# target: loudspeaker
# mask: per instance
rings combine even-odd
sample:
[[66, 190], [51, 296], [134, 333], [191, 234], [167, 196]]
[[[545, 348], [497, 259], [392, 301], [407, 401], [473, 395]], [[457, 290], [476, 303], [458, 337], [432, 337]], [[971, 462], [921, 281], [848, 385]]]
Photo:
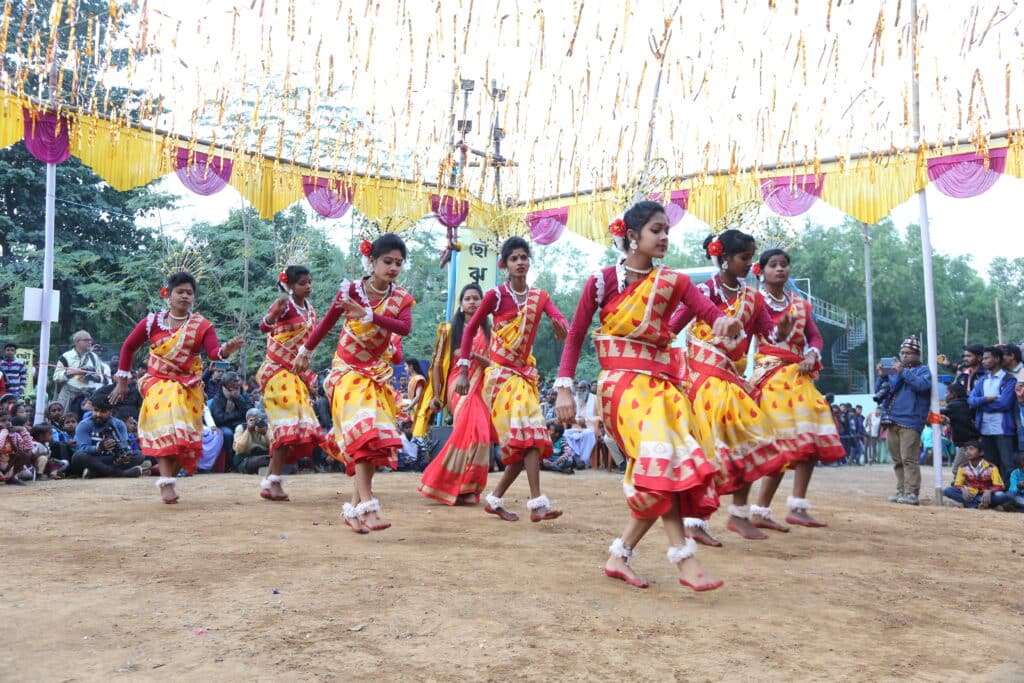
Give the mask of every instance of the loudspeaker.
[[430, 458], [433, 459], [440, 451], [451, 436], [452, 426], [434, 426], [429, 431], [426, 439], [429, 445]]

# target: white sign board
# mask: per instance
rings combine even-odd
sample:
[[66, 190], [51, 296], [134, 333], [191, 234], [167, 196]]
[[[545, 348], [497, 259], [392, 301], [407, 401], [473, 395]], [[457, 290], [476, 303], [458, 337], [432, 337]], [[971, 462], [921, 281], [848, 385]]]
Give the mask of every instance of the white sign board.
[[[32, 288], [26, 287], [24, 291], [23, 321], [29, 321], [42, 322], [42, 313], [43, 291], [41, 288]], [[60, 292], [54, 289], [51, 293], [50, 316], [50, 322], [58, 322], [59, 318], [60, 302]]]

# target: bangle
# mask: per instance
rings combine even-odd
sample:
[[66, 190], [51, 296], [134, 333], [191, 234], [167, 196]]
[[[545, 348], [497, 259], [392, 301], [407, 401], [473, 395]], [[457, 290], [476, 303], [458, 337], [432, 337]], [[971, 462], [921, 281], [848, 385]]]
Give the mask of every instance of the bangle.
[[308, 357], [311, 352], [308, 348], [304, 346], [300, 346], [296, 354], [299, 357]]

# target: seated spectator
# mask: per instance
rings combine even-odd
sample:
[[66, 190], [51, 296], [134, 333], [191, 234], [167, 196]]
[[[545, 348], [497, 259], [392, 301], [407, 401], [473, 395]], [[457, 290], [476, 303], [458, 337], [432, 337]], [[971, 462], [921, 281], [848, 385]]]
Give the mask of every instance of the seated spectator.
[[982, 442], [976, 439], [967, 443], [965, 448], [967, 460], [961, 467], [952, 486], [947, 487], [944, 491], [945, 496], [961, 504], [966, 508], [979, 508], [983, 509], [1012, 502], [1010, 496], [1004, 492], [1004, 485], [998, 469], [982, 457], [984, 452]]
[[130, 417], [137, 422], [141, 408], [143, 399], [138, 387], [138, 379], [140, 375], [137, 371], [133, 371], [130, 378], [128, 380], [127, 393], [118, 404], [114, 405], [113, 416], [127, 423]]
[[202, 377], [204, 385], [204, 392], [207, 400], [211, 400], [217, 396], [221, 387], [222, 378], [226, 371], [228, 363], [224, 361], [212, 361], [208, 366]]
[[946, 401], [946, 406], [940, 410], [950, 427], [950, 438], [956, 449], [956, 455], [952, 467], [953, 476], [966, 458], [966, 452], [965, 447], [967, 443], [980, 437], [974, 423], [973, 411], [968, 404], [965, 386], [961, 384], [952, 384], [947, 388]]
[[51, 424], [55, 428], [59, 429], [63, 426], [62, 422], [64, 413], [63, 405], [57, 401], [51, 401], [47, 406], [44, 416], [47, 422]]
[[5, 393], [6, 394], [0, 395], [0, 412], [9, 416], [13, 415], [13, 408], [17, 402], [17, 398], [14, 395]]
[[78, 422], [78, 418], [73, 414], [65, 413], [62, 418], [62, 431], [68, 435], [70, 443], [74, 444], [74, 438], [76, 433]]
[[422, 472], [425, 466], [424, 459], [421, 455], [421, 451], [420, 440], [413, 437], [413, 421], [408, 419], [400, 422], [400, 428], [402, 443], [402, 447], [399, 453], [399, 461], [397, 471], [403, 471]]
[[556, 420], [555, 407], [555, 403], [557, 396], [557, 391], [553, 389], [547, 389], [544, 395], [544, 400], [541, 405], [542, 413], [545, 421], [549, 423]]
[[235, 451], [233, 447], [233, 441], [235, 432], [238, 427], [246, 424], [246, 414], [253, 406], [247, 395], [242, 392], [242, 379], [236, 372], [226, 372], [223, 376], [220, 389], [210, 404], [210, 411], [216, 425], [224, 435], [224, 445], [230, 457], [234, 460]]
[[9, 413], [0, 411], [0, 483], [20, 485], [24, 483], [19, 476], [29, 461], [32, 445], [31, 437], [24, 425], [13, 420]]
[[132, 451], [129, 444], [127, 429], [124, 422], [112, 416], [112, 406], [109, 402], [109, 389], [105, 388], [94, 393], [91, 399], [92, 411], [89, 416], [78, 423], [75, 434], [76, 450], [72, 458], [73, 467], [82, 472], [83, 479], [102, 477], [138, 477], [142, 475], [142, 463], [144, 459], [140, 453]]
[[11, 409], [11, 415], [15, 418], [20, 418], [29, 421], [32, 419], [31, 408], [23, 403], [15, 403]]
[[269, 466], [269, 441], [267, 435], [267, 419], [259, 409], [252, 408], [247, 411], [244, 425], [239, 425], [233, 434], [234, 447], [233, 465], [237, 472], [248, 474], [257, 474], [260, 468]]
[[1008, 492], [1013, 501], [1015, 506], [1018, 511], [1024, 511], [1024, 452], [1017, 454], [1017, 466], [1011, 474]]
[[565, 448], [564, 433], [564, 428], [559, 422], [551, 422], [548, 426], [550, 436], [553, 446], [553, 454], [549, 457], [541, 461], [541, 465], [542, 469], [559, 472], [565, 474], [574, 474], [572, 451]]
[[32, 461], [36, 471], [37, 478], [44, 481], [53, 478], [62, 478], [64, 472], [68, 469], [70, 461], [59, 457], [59, 452], [53, 448], [58, 445], [53, 440], [53, 427], [47, 423], [40, 423], [31, 428], [30, 433], [33, 443]]

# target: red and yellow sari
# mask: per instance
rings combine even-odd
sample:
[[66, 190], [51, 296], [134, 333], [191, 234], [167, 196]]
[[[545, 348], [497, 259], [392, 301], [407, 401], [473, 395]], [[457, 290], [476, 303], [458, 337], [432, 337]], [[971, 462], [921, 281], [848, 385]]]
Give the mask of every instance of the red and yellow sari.
[[682, 515], [710, 515], [718, 506], [718, 496], [714, 483], [716, 470], [690, 432], [693, 421], [690, 403], [681, 389], [683, 374], [681, 351], [670, 347], [674, 336], [669, 325], [669, 317], [691, 285], [687, 276], [664, 268], [656, 268], [643, 279], [610, 296], [600, 305], [601, 326], [593, 333], [601, 369], [597, 387], [603, 424], [629, 459], [623, 484], [628, 505], [634, 518], [651, 518], [664, 515], [672, 506], [672, 495], [679, 496]]
[[750, 382], [756, 387], [752, 395], [769, 416], [775, 431], [777, 443], [785, 458], [786, 463], [817, 459], [827, 463], [838, 461], [845, 455], [830, 408], [824, 398], [814, 385], [821, 367], [819, 361], [811, 375], [799, 374], [799, 364], [803, 359], [805, 346], [820, 347], [821, 339], [814, 326], [810, 303], [795, 294], [789, 294], [790, 306], [776, 312], [770, 305], [768, 309], [776, 323], [788, 312], [795, 318], [793, 331], [785, 342], [773, 342], [760, 335], [755, 370]]
[[490, 364], [484, 372], [483, 397], [490, 409], [491, 420], [501, 448], [503, 461], [506, 465], [521, 461], [529, 449], [538, 449], [541, 460], [553, 454], [553, 447], [540, 405], [537, 382], [539, 377], [532, 348], [549, 295], [541, 289], [530, 287], [527, 299], [514, 316], [504, 319], [495, 316], [488, 352]]
[[304, 457], [309, 457], [315, 445], [319, 445], [329, 452], [336, 449], [335, 443], [327, 440], [312, 408], [309, 392], [316, 384], [316, 374], [310, 370], [298, 376], [293, 369], [298, 350], [309, 336], [317, 321], [316, 312], [307, 301], [307, 312], [301, 312], [290, 302], [286, 313], [271, 326], [261, 323], [261, 331], [267, 332], [267, 347], [265, 360], [257, 372], [256, 380], [261, 388], [268, 425], [268, 436], [270, 449], [287, 448], [286, 462], [293, 463]]
[[747, 334], [738, 339], [719, 339], [706, 322], [695, 320], [687, 332], [687, 359], [690, 385], [688, 394], [693, 406], [697, 439], [705, 452], [715, 459], [718, 470], [718, 489], [720, 494], [731, 493], [764, 476], [776, 472], [784, 463], [783, 455], [777, 446], [771, 420], [749, 394], [750, 388], [741, 377], [754, 323], [765, 304], [755, 289], [745, 286], [730, 304], [712, 299], [725, 314], [740, 320]]
[[[422, 474], [419, 492], [428, 497], [453, 506], [461, 494], [481, 494], [486, 486], [491, 445], [497, 442], [498, 438], [491, 421], [491, 414], [482, 396], [485, 372], [483, 364], [475, 357], [470, 360], [470, 389], [464, 397], [453, 390], [454, 384], [458, 377], [458, 372], [448, 373], [446, 392], [453, 417], [453, 428], [448, 441]], [[488, 341], [483, 331], [478, 331], [473, 341], [472, 352], [482, 356], [487, 352]]]
[[[330, 401], [334, 426], [330, 434], [337, 443], [339, 452], [333, 457], [346, 463], [346, 472], [355, 475], [355, 462], [368, 461], [377, 466], [397, 467], [397, 452], [402, 446], [401, 435], [396, 423], [398, 412], [398, 394], [390, 383], [393, 373], [391, 362], [396, 350], [392, 333], [375, 323], [345, 319], [330, 371], [324, 384], [325, 393]], [[415, 304], [412, 295], [402, 287], [395, 285], [389, 294], [372, 307], [374, 312], [395, 319], [402, 310]]]
[[[203, 364], [199, 354], [205, 337], [214, 326], [199, 314], [193, 313], [183, 325], [174, 330], [167, 330], [153, 324], [159, 314], [151, 316], [147, 329], [150, 345], [147, 372], [139, 380], [138, 387], [143, 399], [138, 421], [138, 438], [141, 450], [145, 456], [177, 458], [180, 465], [189, 473], [193, 473], [202, 454], [203, 411], [205, 398], [202, 380]], [[122, 354], [129, 353], [128, 364], [134, 351], [122, 350]]]
[[451, 323], [440, 323], [437, 329], [436, 340], [429, 369], [429, 381], [426, 386], [415, 417], [413, 432], [413, 437], [422, 437], [426, 435], [431, 425], [431, 417], [436, 414], [431, 408], [431, 402], [436, 398], [443, 408], [446, 404], [446, 387], [450, 386], [457, 377], [459, 369], [451, 363], [452, 350], [450, 342], [451, 330]]

